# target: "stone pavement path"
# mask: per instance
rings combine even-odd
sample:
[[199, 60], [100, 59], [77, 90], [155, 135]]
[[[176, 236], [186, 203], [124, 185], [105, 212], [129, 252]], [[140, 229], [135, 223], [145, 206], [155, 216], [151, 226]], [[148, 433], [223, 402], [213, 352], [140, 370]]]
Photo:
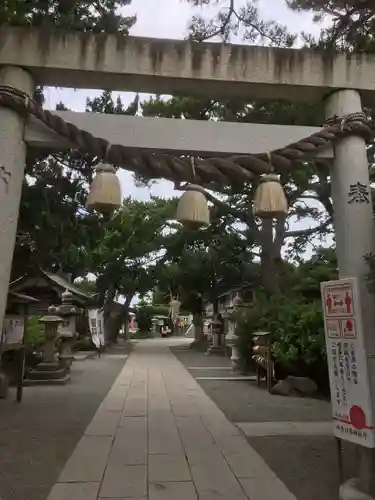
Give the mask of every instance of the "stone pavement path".
[[[299, 500], [331, 500], [336, 498], [340, 482], [336, 443], [332, 433], [331, 404], [327, 401], [318, 399], [285, 397], [268, 394], [264, 383], [259, 387], [253, 382], [221, 380], [216, 376], [228, 374], [231, 365], [229, 359], [221, 356], [208, 356], [190, 349], [176, 346], [172, 348], [173, 352], [208, 395], [224, 413], [226, 417], [243, 431], [251, 447], [259, 453], [269, 466]], [[343, 462], [345, 480], [356, 475], [356, 454], [347, 442], [344, 446]], [[207, 380], [207, 375], [211, 376], [211, 380]]]
[[139, 342], [97, 412], [64, 468], [56, 485], [52, 489], [47, 500], [94, 500], [98, 499], [127, 500], [252, 500], [296, 500], [291, 493], [248, 443], [239, 429], [229, 422], [223, 414], [170, 351], [167, 345], [177, 341], [158, 339]]

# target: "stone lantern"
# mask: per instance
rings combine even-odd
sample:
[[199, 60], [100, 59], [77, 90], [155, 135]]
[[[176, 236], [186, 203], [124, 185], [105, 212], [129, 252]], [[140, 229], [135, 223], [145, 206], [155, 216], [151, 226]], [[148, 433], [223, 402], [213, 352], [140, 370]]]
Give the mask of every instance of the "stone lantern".
[[227, 308], [227, 317], [228, 319], [227, 328], [226, 345], [231, 348], [231, 356], [230, 358], [232, 365], [234, 371], [238, 368], [239, 356], [237, 346], [237, 340], [238, 338], [236, 332], [237, 322], [235, 318], [233, 318], [233, 313], [238, 311], [242, 307], [244, 306], [243, 302], [240, 296], [237, 294], [233, 301], [232, 306]]
[[45, 326], [45, 341], [42, 349], [43, 353], [43, 361], [33, 369], [28, 372], [26, 381], [24, 381], [25, 385], [54, 384], [64, 384], [70, 380], [70, 376], [69, 372], [59, 361], [56, 345], [59, 335], [58, 328], [64, 319], [57, 315], [56, 316], [57, 306], [50, 306], [48, 309], [48, 314], [38, 320]]
[[43, 353], [43, 362], [37, 366], [45, 365], [49, 365], [54, 366], [58, 364], [58, 356], [56, 346], [56, 342], [59, 336], [58, 329], [59, 325], [64, 321], [61, 317], [56, 315], [56, 307], [51, 305], [48, 309], [48, 314], [42, 317], [39, 321], [44, 324], [45, 328], [45, 341], [42, 349]]
[[225, 347], [222, 332], [223, 324], [216, 314], [211, 324], [212, 336], [212, 344], [209, 348], [207, 352], [208, 355], [213, 354], [221, 355], [225, 355]]
[[62, 340], [60, 359], [65, 363], [67, 367], [70, 367], [73, 357], [72, 347], [77, 334], [76, 327], [77, 317], [83, 313], [83, 309], [76, 307], [73, 303], [73, 294], [67, 289], [62, 295], [62, 304], [56, 307], [56, 313], [64, 320], [59, 326], [58, 331], [59, 335]]

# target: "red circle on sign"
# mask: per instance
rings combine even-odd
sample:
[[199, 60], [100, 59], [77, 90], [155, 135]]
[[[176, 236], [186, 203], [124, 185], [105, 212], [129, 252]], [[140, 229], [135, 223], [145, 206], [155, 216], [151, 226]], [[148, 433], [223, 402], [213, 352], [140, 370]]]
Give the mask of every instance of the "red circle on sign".
[[360, 430], [365, 428], [366, 426], [366, 417], [364, 412], [362, 408], [358, 406], [352, 406], [350, 410], [350, 415], [349, 413], [351, 423], [355, 429], [356, 429]]

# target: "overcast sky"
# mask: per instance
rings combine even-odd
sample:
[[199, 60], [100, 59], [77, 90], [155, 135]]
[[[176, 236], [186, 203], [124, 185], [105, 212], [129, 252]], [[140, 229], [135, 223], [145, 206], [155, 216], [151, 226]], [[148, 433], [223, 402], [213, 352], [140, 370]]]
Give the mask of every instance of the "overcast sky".
[[[131, 32], [132, 35], [165, 38], [185, 38], [187, 34], [187, 26], [192, 15], [198, 11], [193, 9], [183, 0], [133, 0], [131, 5], [124, 9], [124, 13], [130, 15], [137, 14], [137, 22]], [[288, 9], [284, 0], [259, 0], [259, 9], [263, 18], [267, 20], [276, 20], [288, 26], [291, 32], [297, 32], [306, 31], [317, 35], [322, 27], [313, 23], [311, 15], [305, 14], [298, 14]], [[57, 103], [61, 101], [73, 111], [84, 111], [86, 97], [93, 97], [101, 93], [97, 91], [65, 89], [47, 89], [45, 94], [47, 108], [54, 109]], [[135, 187], [130, 172], [122, 171], [119, 174], [122, 187], [122, 193], [124, 197], [131, 195], [132, 197], [145, 200], [149, 198], [149, 190]], [[167, 181], [160, 181], [151, 189], [151, 193], [158, 196], [169, 197], [175, 194], [171, 183]], [[133, 93], [121, 93], [124, 103], [132, 101]], [[203, 15], [208, 16], [215, 10], [206, 8], [198, 9]], [[147, 99], [149, 95], [143, 95], [142, 98]], [[223, 0], [224, 4], [228, 3]]]

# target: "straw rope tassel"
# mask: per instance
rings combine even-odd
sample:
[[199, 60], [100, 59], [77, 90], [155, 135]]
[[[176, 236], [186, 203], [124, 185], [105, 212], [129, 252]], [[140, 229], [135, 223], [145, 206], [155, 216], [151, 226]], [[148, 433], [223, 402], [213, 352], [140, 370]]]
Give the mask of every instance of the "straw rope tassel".
[[186, 190], [182, 195], [178, 203], [176, 215], [176, 220], [181, 223], [186, 227], [193, 229], [198, 228], [202, 226], [209, 225], [210, 221], [209, 210], [206, 197], [202, 192], [196, 190], [194, 185], [192, 184], [186, 187]]
[[121, 190], [119, 181], [114, 166], [107, 164], [100, 164], [96, 169], [96, 174], [91, 184], [89, 193], [87, 199], [87, 207], [103, 213], [110, 212], [121, 206]]
[[288, 205], [286, 197], [278, 175], [274, 174], [266, 174], [261, 177], [260, 182], [255, 194], [254, 203], [254, 215], [255, 215], [261, 218], [275, 218], [288, 213]]
[[[181, 197], [178, 203], [176, 216], [176, 220], [181, 223], [187, 228], [192, 229], [196, 229], [205, 225], [209, 225], [210, 221], [209, 210], [206, 197], [201, 191], [200, 187], [190, 183], [186, 188], [186, 190]], [[195, 160], [192, 155], [190, 158], [190, 164], [192, 171], [192, 176], [194, 180], [196, 176], [195, 165]]]

